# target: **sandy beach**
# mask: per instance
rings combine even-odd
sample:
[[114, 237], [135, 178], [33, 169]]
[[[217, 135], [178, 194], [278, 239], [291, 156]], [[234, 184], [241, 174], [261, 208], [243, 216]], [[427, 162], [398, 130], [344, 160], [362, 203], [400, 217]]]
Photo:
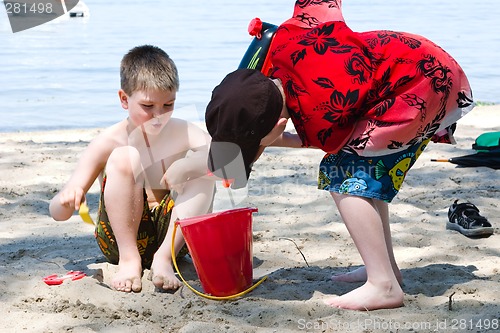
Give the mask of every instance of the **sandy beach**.
[[[268, 279], [251, 293], [232, 301], [215, 301], [202, 298], [185, 287], [174, 293], [156, 292], [144, 272], [142, 293], [124, 294], [110, 289], [109, 282], [117, 267], [106, 263], [94, 239], [92, 226], [83, 222], [77, 214], [65, 222], [54, 222], [48, 214], [49, 201], [68, 179], [80, 154], [100, 129], [22, 133], [1, 133], [0, 141], [0, 332], [302, 332], [492, 332], [500, 329], [500, 310], [499, 171], [487, 168], [460, 168], [453, 164], [431, 162], [431, 158], [447, 158], [472, 153], [471, 145], [477, 136], [486, 131], [498, 131], [500, 127], [500, 105], [478, 107], [460, 121], [456, 134], [458, 145], [431, 144], [409, 173], [401, 191], [390, 207], [395, 254], [404, 278], [405, 306], [397, 309], [360, 312], [330, 308], [322, 303], [326, 295], [342, 295], [361, 284], [335, 283], [330, 280], [331, 275], [359, 267], [362, 262], [328, 193], [316, 189], [317, 167], [323, 153], [313, 149], [295, 149], [269, 148], [254, 167], [247, 193], [232, 193], [239, 207], [258, 207], [253, 217], [254, 247], [254, 279], [268, 275]], [[473, 202], [495, 227], [495, 234], [489, 238], [473, 239], [445, 229], [448, 209], [455, 199]], [[63, 274], [71, 270], [82, 270], [87, 276], [79, 280], [48, 287], [41, 279], [49, 274]], [[180, 262], [180, 269], [189, 282], [200, 288], [193, 264], [186, 259]], [[232, 208], [227, 199], [227, 190], [220, 188], [215, 201], [215, 211]], [[87, 196], [92, 214], [96, 213], [99, 187], [96, 182]]]

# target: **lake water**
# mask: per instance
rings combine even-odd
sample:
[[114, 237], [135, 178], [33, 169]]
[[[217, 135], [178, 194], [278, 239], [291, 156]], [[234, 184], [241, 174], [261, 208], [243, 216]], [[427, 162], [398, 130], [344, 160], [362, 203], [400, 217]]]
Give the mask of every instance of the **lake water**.
[[[174, 116], [192, 121], [203, 121], [204, 110], [213, 89], [226, 74], [237, 67], [251, 40], [247, 33], [247, 25], [252, 18], [259, 17], [264, 21], [277, 24], [291, 16], [294, 0], [255, 0], [244, 2], [229, 0], [143, 0], [85, 0], [91, 14], [89, 18], [74, 18], [58, 19], [35, 28], [13, 34], [5, 10], [0, 6], [0, 132], [99, 127], [107, 126], [122, 119], [127, 115], [119, 104], [117, 93], [119, 86], [119, 63], [123, 54], [136, 45], [153, 44], [164, 49], [175, 61], [179, 70], [181, 85], [176, 104], [178, 111]], [[358, 31], [381, 29], [406, 31], [424, 35], [443, 47], [461, 64], [470, 79], [476, 101], [500, 103], [500, 67], [498, 63], [500, 51], [500, 7], [497, 0], [442, 0], [438, 2], [434, 0], [344, 0], [344, 15], [351, 28]]]

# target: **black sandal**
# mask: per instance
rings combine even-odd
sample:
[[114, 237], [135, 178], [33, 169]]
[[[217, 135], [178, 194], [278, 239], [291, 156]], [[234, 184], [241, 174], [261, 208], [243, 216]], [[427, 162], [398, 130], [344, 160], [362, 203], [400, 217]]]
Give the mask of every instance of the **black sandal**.
[[473, 204], [469, 202], [458, 204], [458, 199], [449, 207], [448, 216], [449, 222], [447, 222], [446, 229], [457, 231], [468, 237], [488, 237], [492, 235], [494, 231], [494, 229], [487, 219], [479, 214], [480, 212], [478, 208]]

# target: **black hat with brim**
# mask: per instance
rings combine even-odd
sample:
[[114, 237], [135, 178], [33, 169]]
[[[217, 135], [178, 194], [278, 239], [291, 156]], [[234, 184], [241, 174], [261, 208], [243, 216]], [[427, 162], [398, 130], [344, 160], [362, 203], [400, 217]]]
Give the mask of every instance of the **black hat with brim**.
[[217, 176], [227, 179], [234, 179], [233, 188], [240, 188], [246, 185], [262, 139], [273, 129], [279, 119], [283, 105], [283, 98], [277, 86], [266, 76], [256, 69], [239, 69], [227, 75], [213, 91], [211, 100], [206, 108], [205, 120], [208, 131], [212, 137], [208, 167]]

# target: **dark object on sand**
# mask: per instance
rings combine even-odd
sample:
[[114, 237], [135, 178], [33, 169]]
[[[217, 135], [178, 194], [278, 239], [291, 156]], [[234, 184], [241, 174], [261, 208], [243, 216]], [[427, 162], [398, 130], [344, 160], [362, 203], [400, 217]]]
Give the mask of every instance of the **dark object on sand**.
[[468, 237], [479, 238], [492, 236], [494, 229], [485, 217], [481, 216], [478, 208], [473, 204], [469, 202], [463, 203], [459, 203], [456, 199], [450, 207], [448, 213], [448, 221], [446, 225], [446, 229], [457, 231]]
[[491, 168], [496, 170], [500, 169], [500, 151], [491, 151], [489, 152], [480, 152], [473, 154], [457, 157], [446, 159], [433, 159], [430, 161], [439, 162], [449, 162], [457, 165], [463, 167], [480, 167], [482, 166]]

